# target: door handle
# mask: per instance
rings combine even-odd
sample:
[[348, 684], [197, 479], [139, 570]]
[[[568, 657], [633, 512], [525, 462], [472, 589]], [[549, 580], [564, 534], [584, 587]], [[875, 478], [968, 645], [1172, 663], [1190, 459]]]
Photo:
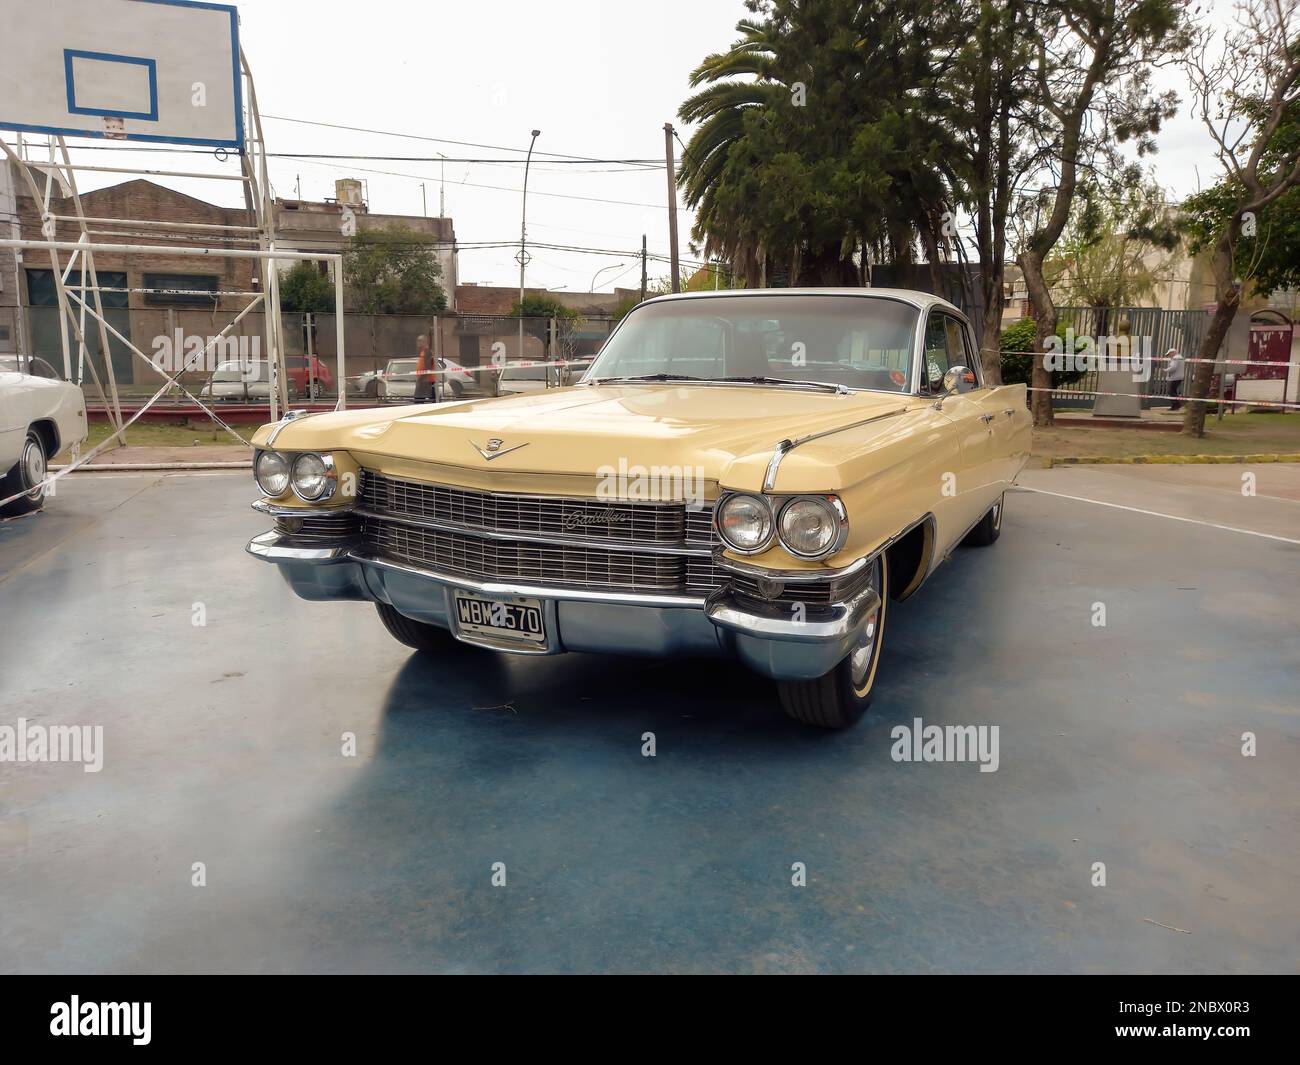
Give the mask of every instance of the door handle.
[[980, 416], [981, 420], [987, 424], [992, 422], [995, 416], [991, 414], [984, 414]]
[[1003, 414], [1009, 417], [1013, 417], [1015, 413], [1014, 409], [1007, 409], [1003, 411]]

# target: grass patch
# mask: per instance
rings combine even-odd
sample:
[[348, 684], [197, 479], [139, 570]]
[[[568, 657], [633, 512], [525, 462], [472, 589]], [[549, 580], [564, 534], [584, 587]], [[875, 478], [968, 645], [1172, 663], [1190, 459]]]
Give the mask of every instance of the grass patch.
[[1036, 458], [1078, 457], [1099, 458], [1121, 458], [1139, 455], [1231, 455], [1300, 452], [1300, 414], [1271, 413], [1227, 414], [1221, 423], [1208, 414], [1205, 435], [1200, 438], [1187, 437], [1179, 433], [1105, 427], [1034, 429], [1032, 452]]
[[[126, 431], [127, 445], [134, 447], [188, 447], [196, 450], [217, 445], [239, 446], [239, 441], [214, 424], [192, 427], [179, 425], [137, 423]], [[112, 428], [107, 422], [91, 422], [87, 441], [81, 446], [83, 454], [102, 443], [111, 434]], [[53, 462], [65, 463], [71, 460], [71, 452], [66, 450]], [[256, 430], [256, 426], [235, 427], [243, 430], [246, 439]], [[199, 453], [194, 461], [201, 461], [203, 456]]]

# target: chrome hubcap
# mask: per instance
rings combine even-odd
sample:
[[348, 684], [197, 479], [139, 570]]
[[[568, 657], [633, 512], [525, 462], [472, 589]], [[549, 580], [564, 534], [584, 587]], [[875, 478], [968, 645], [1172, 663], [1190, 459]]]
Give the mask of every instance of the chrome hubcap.
[[[850, 653], [850, 673], [852, 682], [855, 688], [860, 688], [866, 681], [872, 662], [879, 628], [880, 610], [879, 605], [868, 617], [864, 625], [861, 639]], [[881, 564], [878, 559], [873, 568], [870, 586], [879, 591], [879, 568]]]
[[24, 453], [24, 465], [27, 482], [33, 487], [31, 494], [34, 498], [43, 490], [37, 487], [45, 480], [46, 472], [46, 464], [42, 449], [34, 441], [28, 441]]

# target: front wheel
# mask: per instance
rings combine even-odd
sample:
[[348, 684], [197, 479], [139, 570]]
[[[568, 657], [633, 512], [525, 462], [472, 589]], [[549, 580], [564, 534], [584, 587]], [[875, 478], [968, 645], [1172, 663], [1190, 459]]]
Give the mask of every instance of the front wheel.
[[19, 461], [7, 475], [0, 479], [0, 499], [23, 493], [0, 509], [0, 514], [11, 516], [23, 514], [38, 510], [43, 504], [46, 492], [45, 482], [47, 471], [45, 448], [40, 436], [34, 429], [28, 429]]
[[390, 634], [400, 642], [419, 651], [436, 652], [449, 647], [455, 640], [447, 630], [435, 625], [417, 621], [407, 617], [385, 603], [376, 603], [377, 610], [383, 624]]
[[799, 723], [830, 729], [843, 729], [855, 723], [870, 705], [882, 647], [888, 595], [888, 567], [883, 554], [873, 561], [869, 583], [877, 592], [879, 599], [877, 606], [863, 622], [858, 642], [846, 657], [831, 671], [812, 681], [778, 681], [778, 692], [784, 712]]
[[962, 542], [966, 546], [990, 546], [999, 538], [1001, 528], [1005, 496], [1005, 492], [980, 521], [966, 536]]

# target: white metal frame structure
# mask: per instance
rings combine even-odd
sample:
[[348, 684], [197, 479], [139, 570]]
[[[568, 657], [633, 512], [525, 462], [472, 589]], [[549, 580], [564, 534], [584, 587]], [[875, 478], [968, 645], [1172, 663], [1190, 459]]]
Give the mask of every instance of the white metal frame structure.
[[[41, 212], [43, 240], [0, 239], [0, 247], [48, 255], [57, 293], [64, 376], [80, 383], [87, 369], [116, 432], [73, 465], [81, 465], [106, 448], [121, 445], [125, 430], [174, 387], [234, 437], [247, 444], [211, 407], [179, 383], [180, 371], [168, 374], [106, 319], [96, 265], [96, 253], [117, 256], [147, 255], [254, 260], [258, 264], [253, 291], [220, 294], [249, 300], [203, 348], [201, 366], [206, 364], [214, 344], [257, 308], [263, 309], [265, 356], [271, 373], [270, 416], [274, 422], [287, 405], [284, 332], [279, 295], [279, 263], [322, 260], [334, 266], [338, 396], [336, 409], [346, 408], [342, 255], [282, 250], [277, 246], [276, 219], [268, 172], [264, 136], [252, 74], [242, 48], [236, 58], [238, 72], [234, 126], [242, 142], [229, 150], [219, 141], [176, 134], [177, 124], [107, 134], [69, 130], [77, 136], [108, 136], [126, 140], [213, 145], [219, 163], [238, 155], [239, 173], [150, 170], [74, 163], [63, 131], [7, 114], [0, 116], [0, 127], [19, 130], [17, 151], [0, 138], [0, 146]], [[226, 225], [96, 217], [85, 214], [77, 182], [77, 172], [120, 174], [130, 178], [166, 177], [241, 182], [249, 225]], [[160, 389], [125, 423], [111, 356], [111, 337], [165, 379]], [[186, 7], [229, 12], [237, 39], [237, 15], [234, 8], [174, 0], [149, 0], [149, 11], [141, 12], [156, 41], [148, 15]], [[56, 184], [66, 188], [74, 212], [58, 216], [50, 210]], [[101, 380], [87, 344], [87, 328], [96, 330], [107, 379]], [[75, 226], [76, 240], [58, 239], [58, 224]], [[40, 142], [30, 139], [33, 129], [45, 132]], [[45, 148], [48, 159], [33, 158], [37, 148]], [[8, 43], [17, 50], [24, 46], [20, 38]], [[186, 370], [200, 357], [188, 358]], [[73, 110], [71, 86], [68, 107]]]

